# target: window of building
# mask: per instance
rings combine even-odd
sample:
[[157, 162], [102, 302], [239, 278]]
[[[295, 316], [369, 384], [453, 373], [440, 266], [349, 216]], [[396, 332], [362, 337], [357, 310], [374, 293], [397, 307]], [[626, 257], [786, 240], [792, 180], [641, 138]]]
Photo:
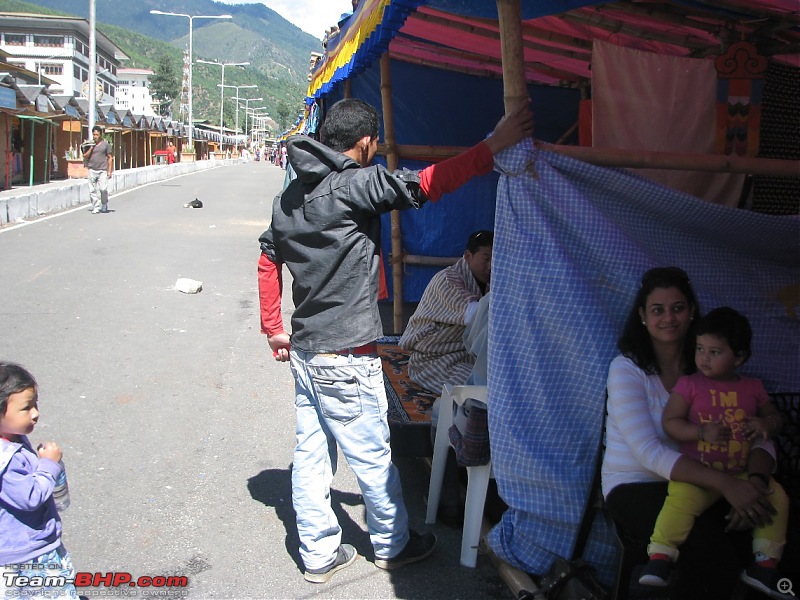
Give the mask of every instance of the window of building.
[[63, 75], [63, 64], [57, 63], [42, 63], [40, 67], [43, 74], [50, 75]]
[[26, 45], [26, 34], [13, 34], [7, 33], [4, 35], [5, 39], [5, 43], [9, 45]]
[[64, 36], [35, 35], [34, 36], [34, 46], [59, 47], [64, 47]]
[[81, 68], [77, 65], [73, 65], [73, 77], [76, 79], [81, 80]]

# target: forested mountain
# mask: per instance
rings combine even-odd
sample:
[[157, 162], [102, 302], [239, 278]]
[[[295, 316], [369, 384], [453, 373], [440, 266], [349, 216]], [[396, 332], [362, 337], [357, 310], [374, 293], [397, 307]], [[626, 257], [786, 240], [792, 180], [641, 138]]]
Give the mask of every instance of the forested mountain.
[[[168, 55], [176, 73], [181, 74], [183, 66], [183, 51], [188, 47], [189, 19], [182, 17], [151, 15], [150, 10], [201, 15], [231, 14], [231, 20], [193, 19], [194, 89], [193, 107], [195, 118], [206, 118], [216, 124], [219, 120], [219, 104], [221, 67], [196, 62], [198, 58], [225, 63], [250, 62], [250, 67], [225, 67], [225, 85], [258, 85], [258, 89], [240, 89], [241, 97], [263, 97], [264, 101], [250, 104], [267, 107], [271, 116], [283, 126], [290, 124], [301, 109], [307, 86], [309, 56], [312, 51], [321, 51], [321, 42], [290, 23], [261, 3], [232, 5], [206, 0], [96, 0], [97, 28], [132, 58], [122, 66], [156, 70], [161, 56]], [[73, 15], [88, 19], [89, 0], [0, 0], [0, 12], [26, 12]], [[232, 103], [226, 102], [225, 125], [232, 127], [235, 121]], [[225, 88], [225, 94], [228, 98], [236, 92], [233, 88]]]

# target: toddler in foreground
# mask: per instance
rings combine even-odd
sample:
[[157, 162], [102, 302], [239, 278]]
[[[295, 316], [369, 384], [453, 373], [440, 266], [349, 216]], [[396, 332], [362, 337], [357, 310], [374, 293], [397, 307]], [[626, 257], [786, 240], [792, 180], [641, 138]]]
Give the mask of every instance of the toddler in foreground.
[[69, 554], [61, 542], [62, 525], [53, 497], [53, 489], [62, 470], [60, 463], [63, 454], [55, 442], [43, 443], [36, 452], [27, 437], [33, 430], [39, 418], [38, 401], [38, 386], [33, 376], [21, 366], [13, 363], [0, 362], [0, 532], [0, 597], [49, 597], [78, 598], [73, 583], [57, 586], [18, 585], [24, 577], [52, 578], [48, 581], [53, 584], [55, 576], [73, 580], [75, 574]]

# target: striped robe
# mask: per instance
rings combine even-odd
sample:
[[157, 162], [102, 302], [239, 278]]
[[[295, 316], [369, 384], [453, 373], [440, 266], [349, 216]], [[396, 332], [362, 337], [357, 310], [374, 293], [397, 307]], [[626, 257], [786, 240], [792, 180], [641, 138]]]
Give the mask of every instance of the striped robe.
[[466, 326], [464, 316], [469, 303], [479, 301], [482, 293], [463, 256], [453, 265], [437, 273], [428, 284], [417, 308], [399, 342], [401, 347], [412, 352], [408, 365], [409, 377], [418, 384], [435, 393], [440, 393], [443, 384], [461, 385], [465, 383], [471, 372], [475, 359], [465, 348], [463, 337]]

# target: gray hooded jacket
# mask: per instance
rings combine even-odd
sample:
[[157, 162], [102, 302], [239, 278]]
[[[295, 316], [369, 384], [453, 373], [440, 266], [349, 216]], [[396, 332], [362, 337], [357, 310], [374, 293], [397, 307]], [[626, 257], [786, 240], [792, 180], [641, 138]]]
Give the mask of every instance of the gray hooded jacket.
[[298, 350], [314, 352], [330, 352], [368, 344], [383, 335], [378, 306], [380, 233], [381, 227], [380, 215], [395, 209], [419, 208], [427, 199], [420, 190], [418, 173], [406, 170], [391, 172], [379, 165], [363, 168], [354, 160], [306, 136], [293, 136], [288, 142], [288, 158], [298, 177], [274, 201], [270, 228], [259, 238], [262, 250], [273, 263], [287, 265], [293, 279], [292, 290], [295, 309], [292, 319], [292, 346]]

